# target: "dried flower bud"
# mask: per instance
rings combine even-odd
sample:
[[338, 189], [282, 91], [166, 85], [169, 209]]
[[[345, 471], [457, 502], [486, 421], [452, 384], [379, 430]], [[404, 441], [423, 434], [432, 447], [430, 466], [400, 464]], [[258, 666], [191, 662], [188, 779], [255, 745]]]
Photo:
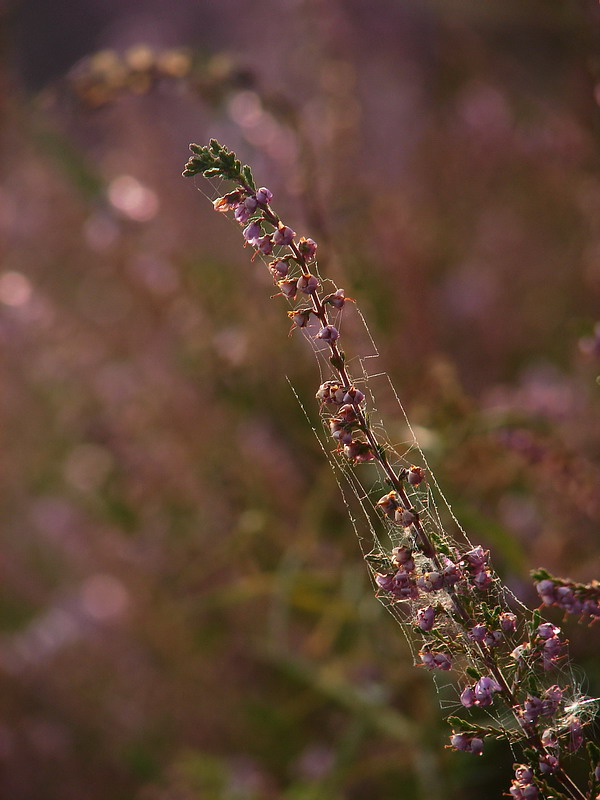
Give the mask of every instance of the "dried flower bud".
[[398, 508], [395, 514], [395, 521], [399, 523], [404, 527], [409, 527], [413, 524], [417, 522], [419, 518], [418, 513], [414, 509]]
[[436, 613], [434, 608], [431, 606], [427, 606], [427, 607], [419, 609], [417, 613], [417, 624], [420, 629], [425, 632], [429, 631], [433, 628]]
[[376, 507], [389, 518], [393, 519], [396, 511], [399, 507], [399, 502], [398, 495], [393, 491], [383, 496], [376, 504]]
[[273, 195], [271, 191], [265, 187], [262, 187], [257, 190], [256, 194], [256, 198], [257, 202], [264, 205], [270, 203], [273, 197]]
[[523, 663], [528, 656], [529, 656], [531, 652], [531, 647], [527, 642], [518, 646], [512, 651], [510, 655], [512, 659], [518, 662]]
[[364, 463], [374, 459], [375, 455], [370, 445], [365, 442], [356, 441], [348, 444], [344, 447], [344, 454], [350, 459], [356, 463]]
[[507, 612], [501, 614], [499, 619], [501, 628], [504, 633], [514, 633], [516, 630], [516, 621], [517, 619], [515, 614]]
[[334, 418], [330, 420], [330, 429], [332, 437], [343, 444], [351, 444], [353, 436], [349, 425], [339, 418]]
[[542, 744], [547, 748], [552, 747], [558, 747], [558, 740], [556, 734], [552, 729], [548, 728], [542, 733], [541, 740]]
[[345, 291], [342, 287], [333, 293], [327, 296], [323, 299], [323, 303], [326, 303], [331, 305], [338, 310], [343, 308], [346, 302], [356, 302], [351, 298], [345, 297]]
[[297, 309], [292, 311], [288, 311], [287, 314], [293, 324], [293, 327], [303, 328], [307, 326], [309, 322], [312, 311], [309, 307], [304, 309]]
[[304, 293], [309, 295], [314, 293], [317, 289], [319, 285], [319, 281], [314, 275], [308, 274], [304, 274], [297, 280], [297, 286], [298, 290]]
[[296, 281], [294, 280], [284, 279], [286, 280], [277, 281], [277, 285], [284, 296], [290, 299], [294, 299], [296, 297], [297, 291]]
[[423, 480], [425, 475], [425, 471], [420, 467], [412, 465], [407, 472], [406, 476], [407, 480], [410, 485], [415, 487], [419, 485]]
[[280, 222], [277, 230], [273, 233], [274, 243], [279, 246], [289, 246], [292, 242], [296, 234], [292, 229], [286, 226], [281, 223]]
[[344, 403], [344, 399], [346, 392], [344, 388], [334, 381], [327, 381], [320, 386], [316, 396], [317, 399], [326, 404], [334, 404], [341, 405]]
[[343, 402], [347, 404], [355, 405], [359, 405], [364, 399], [364, 394], [359, 390], [354, 387], [350, 387], [343, 397]]
[[216, 211], [223, 212], [229, 211], [237, 207], [243, 196], [243, 190], [235, 190], [215, 200], [213, 206]]
[[300, 252], [304, 257], [306, 261], [310, 261], [315, 257], [317, 249], [317, 243], [311, 238], [301, 237], [298, 243], [298, 248]]
[[273, 241], [271, 236], [267, 234], [254, 241], [255, 245], [260, 252], [265, 255], [269, 255], [273, 249]]
[[256, 240], [260, 237], [262, 232], [261, 227], [259, 223], [255, 221], [251, 223], [244, 229], [243, 233], [243, 237], [250, 243], [254, 244]]
[[345, 404], [338, 410], [338, 415], [347, 422], [356, 422], [358, 419], [355, 408], [349, 404]]
[[326, 342], [331, 344], [335, 342], [339, 337], [339, 332], [333, 325], [328, 325], [321, 328], [317, 334], [317, 338], [319, 338]]

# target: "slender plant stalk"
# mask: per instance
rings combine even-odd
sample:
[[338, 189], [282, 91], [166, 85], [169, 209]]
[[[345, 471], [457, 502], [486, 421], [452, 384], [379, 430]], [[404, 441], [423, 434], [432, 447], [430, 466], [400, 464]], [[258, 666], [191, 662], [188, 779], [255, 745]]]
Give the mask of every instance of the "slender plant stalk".
[[[243, 237], [259, 255], [275, 256], [268, 266], [280, 293], [293, 302], [298, 296], [310, 299], [310, 306], [295, 305], [288, 313], [294, 328], [307, 328], [314, 319], [320, 326], [316, 337], [328, 345], [332, 376], [316, 392], [322, 406], [335, 409], [324, 419], [344, 456], [354, 465], [372, 461], [378, 464], [392, 490], [376, 504], [403, 543], [388, 552], [376, 552], [370, 559], [380, 599], [389, 604], [403, 607], [412, 631], [421, 638], [420, 658], [426, 669], [459, 670], [461, 662], [469, 664], [463, 670], [463, 681], [470, 677], [475, 683], [465, 685], [460, 695], [461, 705], [471, 713], [471, 718], [448, 717], [453, 729], [451, 744], [455, 749], [481, 755], [486, 737], [504, 738], [520, 746], [527, 763], [517, 765], [509, 793], [515, 800], [566, 797], [576, 800], [593, 800], [600, 783], [600, 750], [593, 742], [586, 743], [591, 769], [588, 794], [581, 790], [566, 772], [564, 761], [584, 743], [584, 725], [592, 718], [583, 711], [595, 708], [593, 701], [569, 701], [569, 686], [550, 685], [547, 677], [565, 658], [566, 641], [557, 626], [542, 621], [540, 611], [522, 612], [520, 621], [508, 607], [497, 587], [499, 583], [489, 564], [489, 552], [480, 547], [468, 549], [426, 529], [418, 508], [414, 508], [407, 490], [419, 486], [426, 476], [423, 468], [413, 465], [397, 468], [390, 463], [388, 452], [369, 421], [364, 394], [355, 387], [339, 344], [340, 334], [330, 319], [330, 307], [340, 312], [349, 300], [341, 288], [325, 297], [316, 270], [316, 242], [303, 237], [296, 241], [296, 233], [284, 223], [271, 206], [272, 194], [265, 186], [257, 189], [251, 170], [214, 139], [208, 146], [191, 145], [192, 154], [183, 174], [222, 178], [233, 182], [237, 187], [214, 202], [215, 210], [232, 213], [243, 228]], [[578, 585], [540, 570], [533, 574], [544, 606], [554, 605], [592, 621], [600, 617], [600, 585]], [[507, 709], [515, 725], [484, 726], [473, 717], [480, 708], [490, 708], [499, 702]], [[514, 648], [519, 629], [524, 631], [525, 639]]]

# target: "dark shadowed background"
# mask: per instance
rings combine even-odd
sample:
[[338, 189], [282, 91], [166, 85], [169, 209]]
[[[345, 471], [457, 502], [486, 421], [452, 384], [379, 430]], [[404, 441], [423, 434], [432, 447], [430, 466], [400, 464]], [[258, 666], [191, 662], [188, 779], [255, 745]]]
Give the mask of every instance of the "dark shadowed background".
[[[523, 601], [538, 604], [527, 574], [536, 565], [585, 581], [599, 577], [600, 469], [600, 328], [600, 182], [598, 146], [600, 85], [599, 8], [595, 1], [297, 0], [166, 2], [162, 0], [10, 0], [3, 10], [0, 73], [0, 280], [2, 517], [0, 559], [0, 796], [12, 800], [357, 800], [499, 798], [508, 786], [512, 754], [493, 742], [482, 759], [443, 749], [448, 736], [431, 676], [414, 667], [400, 629], [377, 603], [333, 475], [285, 377], [289, 379], [314, 420], [318, 372], [302, 336], [287, 339], [288, 322], [260, 264], [251, 265], [235, 226], [212, 212], [210, 185], [180, 178], [189, 142], [217, 137], [249, 162], [290, 226], [319, 242], [322, 267], [357, 300], [452, 508], [475, 540], [493, 549], [495, 567]], [[565, 623], [585, 691], [599, 694], [598, 631]], [[392, 429], [402, 427], [398, 407], [382, 408]], [[345, 323], [351, 332], [358, 315], [349, 308]]]

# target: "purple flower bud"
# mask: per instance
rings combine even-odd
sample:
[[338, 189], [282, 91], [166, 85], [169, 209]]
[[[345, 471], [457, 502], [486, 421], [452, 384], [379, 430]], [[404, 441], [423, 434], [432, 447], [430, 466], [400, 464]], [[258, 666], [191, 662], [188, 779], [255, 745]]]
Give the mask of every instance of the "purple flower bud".
[[473, 581], [477, 588], [482, 590], [488, 587], [492, 582], [492, 576], [490, 572], [484, 570], [474, 575]]
[[344, 454], [356, 463], [364, 463], [374, 459], [375, 455], [370, 445], [365, 442], [356, 441], [348, 444], [344, 447]]
[[327, 325], [320, 329], [316, 336], [330, 344], [336, 341], [339, 337], [339, 331], [335, 327], [331, 325]]
[[248, 242], [253, 243], [261, 236], [261, 225], [257, 222], [252, 222], [245, 228], [243, 232], [243, 236]]
[[440, 591], [443, 587], [443, 577], [437, 571], [432, 571], [430, 572], [426, 572], [417, 579], [417, 586], [423, 591], [427, 593], [434, 591]]
[[558, 658], [561, 652], [562, 644], [558, 637], [555, 636], [548, 639], [544, 642], [543, 649], [543, 653], [546, 658], [553, 659]]
[[538, 626], [537, 630], [537, 634], [541, 639], [546, 640], [559, 634], [561, 629], [558, 627], [550, 623], [543, 623]]
[[271, 191], [265, 187], [262, 187], [257, 190], [256, 195], [256, 199], [258, 203], [263, 204], [267, 204], [271, 202], [273, 195]]
[[468, 635], [471, 640], [477, 642], [483, 642], [487, 632], [487, 628], [481, 624], [477, 624], [469, 631]]
[[541, 713], [544, 716], [551, 716], [555, 714], [562, 700], [563, 691], [558, 685], [553, 685], [547, 689], [544, 693], [542, 708]]
[[406, 474], [406, 478], [409, 484], [416, 487], [423, 481], [425, 475], [425, 471], [420, 467], [413, 465], [411, 465]]
[[537, 583], [536, 588], [538, 594], [545, 605], [550, 606], [555, 602], [555, 588], [554, 583], [550, 580], [546, 579]]
[[523, 800], [538, 800], [539, 795], [538, 790], [535, 784], [530, 783], [522, 787], [522, 796]]
[[559, 766], [558, 758], [550, 754], [546, 754], [539, 762], [539, 766], [540, 772], [544, 775], [553, 774]]
[[447, 671], [451, 669], [452, 664], [450, 655], [445, 653], [431, 653], [429, 650], [425, 649], [419, 652], [423, 665], [430, 669], [439, 669], [445, 671]]
[[408, 527], [418, 521], [418, 515], [413, 509], [399, 508], [395, 514], [395, 521], [399, 523], [404, 527]]
[[245, 205], [244, 203], [239, 204], [234, 212], [234, 216], [237, 222], [241, 224], [245, 224], [249, 219], [251, 217], [252, 213]]
[[477, 572], [483, 569], [486, 564], [487, 558], [489, 553], [480, 546], [479, 545], [466, 553], [463, 558], [471, 570]]
[[470, 741], [468, 750], [466, 751], [476, 755], [482, 755], [484, 745], [483, 740], [477, 737], [473, 737]]
[[471, 686], [467, 686], [463, 691], [460, 696], [460, 701], [465, 708], [469, 708], [473, 707], [476, 703], [476, 698], [474, 688]]
[[516, 781], [522, 784], [528, 784], [532, 782], [534, 777], [532, 769], [526, 765], [518, 765], [515, 770], [515, 777]]
[[310, 261], [315, 257], [317, 249], [317, 243], [313, 239], [309, 238], [301, 237], [298, 243], [298, 248], [301, 253], [304, 257], [306, 261]]
[[359, 405], [364, 399], [364, 394], [358, 389], [352, 387], [348, 389], [344, 397], [342, 402], [354, 405]]
[[481, 706], [487, 706], [492, 704], [494, 693], [502, 690], [501, 686], [492, 677], [484, 676], [475, 683], [474, 692], [477, 703]]
[[512, 633], [516, 631], [516, 621], [517, 619], [515, 614], [507, 612], [501, 614], [499, 619], [501, 628], [504, 633]]
[[323, 303], [326, 303], [331, 305], [338, 310], [343, 308], [346, 302], [356, 302], [351, 298], [345, 297], [345, 291], [342, 287], [333, 293], [327, 296], [323, 299]]
[[276, 245], [281, 246], [287, 246], [291, 244], [296, 234], [291, 228], [280, 223], [279, 226], [273, 235], [274, 241]]
[[288, 275], [289, 269], [289, 265], [287, 260], [278, 258], [274, 260], [269, 263], [269, 268], [272, 274], [276, 279], [280, 278], [284, 278]]
[[382, 590], [387, 592], [391, 592], [394, 587], [394, 576], [386, 574], [375, 574], [375, 581], [378, 587]]
[[600, 783], [600, 763], [598, 763], [595, 768], [594, 771], [594, 775], [595, 781]]
[[243, 201], [243, 205], [253, 214], [257, 207], [257, 200], [255, 196], [249, 196]]
[[434, 660], [435, 668], [445, 671], [451, 670], [452, 665], [451, 657], [449, 654], [441, 653], [436, 653], [434, 656]]
[[580, 748], [584, 741], [582, 724], [579, 719], [575, 718], [571, 720], [568, 726], [569, 736], [569, 740], [568, 749], [574, 752]]
[[485, 636], [484, 641], [487, 647], [496, 647], [501, 643], [503, 639], [503, 633], [499, 630], [492, 631], [488, 631]]
[[526, 723], [531, 724], [535, 723], [542, 711], [543, 704], [541, 699], [535, 696], [531, 696], [526, 699], [523, 708], [523, 719]]
[[480, 756], [483, 751], [483, 741], [477, 737], [471, 737], [464, 733], [454, 734], [450, 737], [451, 745], [457, 750], [468, 752]]
[[298, 290], [304, 293], [309, 295], [314, 294], [317, 289], [319, 285], [319, 280], [313, 275], [307, 274], [300, 277], [297, 282], [297, 286]]
[[397, 565], [402, 565], [407, 572], [411, 572], [415, 569], [415, 565], [411, 549], [405, 546], [401, 546], [393, 548], [392, 553], [393, 560]]
[[446, 587], [450, 587], [457, 583], [462, 577], [461, 571], [457, 564], [456, 564], [447, 557], [443, 557], [444, 568], [443, 572], [444, 584]]
[[417, 615], [417, 623], [419, 628], [423, 631], [429, 631], [433, 628], [436, 613], [434, 608], [431, 605], [418, 610]]
[[398, 495], [393, 491], [379, 499], [376, 505], [380, 511], [393, 520], [396, 511], [399, 507]]

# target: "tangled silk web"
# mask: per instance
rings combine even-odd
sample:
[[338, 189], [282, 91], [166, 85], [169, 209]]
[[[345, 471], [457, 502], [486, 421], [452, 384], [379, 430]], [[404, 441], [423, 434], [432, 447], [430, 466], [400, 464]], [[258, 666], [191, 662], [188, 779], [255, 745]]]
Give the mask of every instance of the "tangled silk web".
[[[413, 463], [426, 469], [427, 479], [417, 486], [405, 486], [411, 503], [418, 511], [421, 524], [429, 536], [458, 556], [474, 546], [453, 512], [430, 467], [403, 405], [387, 372], [378, 369], [380, 356], [366, 321], [356, 305], [337, 312], [332, 322], [341, 333], [345, 316], [351, 314], [352, 324], [360, 323], [362, 334], [353, 338], [366, 342], [368, 352], [347, 357], [346, 366], [354, 384], [365, 394], [370, 425], [396, 474]], [[322, 426], [315, 427], [303, 402], [288, 379], [291, 388], [333, 471], [364, 559], [369, 566], [370, 576], [376, 596], [401, 627], [415, 664], [422, 664], [417, 652], [420, 643], [415, 634], [414, 620], [417, 610], [430, 602], [421, 599], [395, 600], [380, 591], [375, 581], [375, 575], [394, 547], [405, 545], [413, 549], [417, 566], [424, 566], [428, 559], [419, 553], [410, 531], [386, 519], [376, 508], [377, 501], [392, 488], [378, 463], [374, 461], [355, 466], [333, 445], [329, 432], [329, 421], [332, 415], [324, 405], [321, 409]], [[600, 701], [585, 696], [583, 672], [579, 675], [566, 657], [557, 668], [569, 698], [557, 727], [567, 727], [571, 718], [590, 720], [595, 716]], [[315, 320], [300, 331], [313, 349], [322, 383], [334, 377], [329, 362], [330, 348], [315, 336], [319, 324]], [[518, 609], [531, 613], [494, 573], [493, 585], [487, 589], [485, 601], [489, 606], [496, 605], [507, 611]], [[405, 438], [399, 441], [391, 441], [379, 412], [375, 388], [387, 404], [399, 408]], [[455, 684], [442, 681], [434, 674], [440, 705], [445, 712], [452, 713], [461, 709], [459, 690]], [[491, 723], [506, 733], [516, 726], [508, 708], [503, 713], [495, 707], [485, 711]], [[461, 685], [469, 681], [467, 669], [477, 667], [477, 661], [466, 648], [461, 662], [455, 661], [452, 667]], [[454, 641], [463, 634], [464, 630], [448, 613], [442, 635]], [[333, 291], [339, 289], [333, 281], [321, 275], [316, 264], [311, 269], [322, 285]], [[436, 593], [436, 602], [449, 609], [452, 603], [444, 590]], [[212, 198], [198, 187], [211, 203], [218, 196], [222, 186], [212, 181], [214, 192]], [[261, 259], [268, 270], [268, 258], [257, 253], [253, 259]], [[454, 536], [448, 533], [449, 528], [454, 529]], [[237, 228], [236, 222], [227, 218]]]

